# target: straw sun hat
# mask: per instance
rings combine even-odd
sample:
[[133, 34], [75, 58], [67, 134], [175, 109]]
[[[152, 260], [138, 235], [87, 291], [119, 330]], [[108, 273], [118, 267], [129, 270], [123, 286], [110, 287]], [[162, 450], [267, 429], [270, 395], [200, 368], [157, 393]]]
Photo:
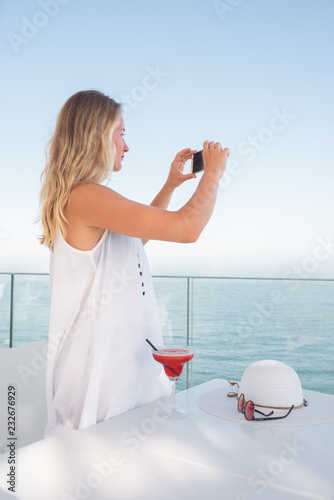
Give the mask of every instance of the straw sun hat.
[[[264, 360], [253, 363], [245, 369], [240, 383], [227, 381], [223, 388], [212, 390], [199, 396], [197, 403], [200, 408], [212, 414], [222, 418], [248, 424], [259, 425], [291, 426], [314, 425], [334, 421], [334, 396], [307, 390], [303, 390], [298, 376], [294, 369], [282, 362], [271, 360]], [[273, 412], [271, 417], [280, 417], [287, 414], [292, 405], [295, 406], [286, 418], [274, 420], [248, 421], [243, 414], [238, 411], [237, 405], [242, 393], [246, 402], [252, 400], [255, 409], [266, 414]], [[254, 418], [264, 418], [257, 410], [254, 414]]]

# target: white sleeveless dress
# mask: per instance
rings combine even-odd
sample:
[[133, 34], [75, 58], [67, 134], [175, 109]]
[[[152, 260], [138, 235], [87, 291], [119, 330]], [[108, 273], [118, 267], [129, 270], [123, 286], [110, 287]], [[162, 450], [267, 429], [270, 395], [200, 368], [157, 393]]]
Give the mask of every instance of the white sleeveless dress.
[[144, 339], [148, 338], [156, 345], [162, 345], [162, 334], [150, 271], [141, 240], [106, 231], [99, 242], [91, 251], [77, 250], [66, 243], [61, 234], [57, 235], [50, 265], [51, 304], [48, 352], [47, 383], [48, 418], [45, 437], [67, 429], [78, 429], [86, 427], [165, 396], [170, 393], [170, 383], [163, 371], [162, 366], [153, 359], [150, 347]]

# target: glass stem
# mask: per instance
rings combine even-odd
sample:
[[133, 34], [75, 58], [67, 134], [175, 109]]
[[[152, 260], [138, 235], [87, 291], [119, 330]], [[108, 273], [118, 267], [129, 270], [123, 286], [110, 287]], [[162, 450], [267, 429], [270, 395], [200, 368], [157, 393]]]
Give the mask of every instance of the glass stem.
[[171, 411], [175, 412], [176, 411], [175, 400], [175, 395], [176, 379], [171, 379], [172, 387], [171, 404]]

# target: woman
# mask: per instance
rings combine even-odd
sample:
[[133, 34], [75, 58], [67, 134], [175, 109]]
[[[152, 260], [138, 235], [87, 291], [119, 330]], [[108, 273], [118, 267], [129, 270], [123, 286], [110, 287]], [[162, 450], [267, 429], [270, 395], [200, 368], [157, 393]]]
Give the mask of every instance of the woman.
[[165, 396], [169, 391], [169, 382], [163, 373], [161, 366], [153, 360], [150, 349], [144, 341], [147, 336], [153, 343], [162, 344], [162, 337], [152, 283], [143, 245], [149, 239], [180, 242], [195, 242], [212, 214], [220, 180], [226, 166], [228, 148], [223, 150], [220, 144], [206, 141], [203, 146], [205, 170], [193, 197], [177, 212], [166, 211], [174, 189], [194, 174], [183, 175], [184, 164], [196, 151], [186, 149], [178, 153], [172, 164], [167, 182], [149, 207], [127, 199], [101, 184], [112, 171], [120, 171], [125, 153], [129, 150], [124, 139], [124, 123], [119, 104], [98, 91], [82, 91], [72, 96], [65, 104], [58, 117], [54, 135], [51, 141], [41, 192], [43, 235], [42, 242], [52, 250], [50, 267], [51, 303], [47, 381], [49, 415], [46, 432], [47, 436], [69, 428], [80, 429]]

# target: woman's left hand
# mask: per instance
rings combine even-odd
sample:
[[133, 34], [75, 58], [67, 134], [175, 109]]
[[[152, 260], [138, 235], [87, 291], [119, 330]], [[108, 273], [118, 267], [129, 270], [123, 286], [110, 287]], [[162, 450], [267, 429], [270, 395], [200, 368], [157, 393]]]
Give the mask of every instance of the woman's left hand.
[[174, 189], [179, 186], [184, 182], [192, 178], [196, 178], [196, 174], [191, 173], [189, 174], [183, 174], [185, 164], [187, 160], [191, 159], [196, 150], [192, 150], [188, 148], [177, 153], [174, 160], [171, 165], [169, 174], [166, 183], [170, 188]]

